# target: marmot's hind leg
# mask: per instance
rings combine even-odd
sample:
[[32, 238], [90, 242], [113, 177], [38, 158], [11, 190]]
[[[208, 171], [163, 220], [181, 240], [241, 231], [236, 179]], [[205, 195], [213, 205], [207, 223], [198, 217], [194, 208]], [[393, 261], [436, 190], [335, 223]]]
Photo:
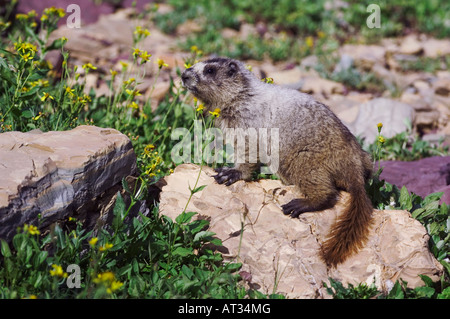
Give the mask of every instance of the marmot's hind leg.
[[315, 202], [310, 200], [306, 198], [295, 199], [284, 205], [282, 205], [283, 212], [285, 215], [289, 215], [293, 218], [297, 218], [301, 214], [305, 212], [311, 212], [320, 211], [334, 207], [337, 201], [337, 196], [333, 196], [323, 201], [319, 202]]
[[325, 177], [326, 175], [316, 170], [316, 174], [312, 174], [309, 176], [315, 176], [307, 180], [302, 180], [300, 188], [301, 193], [305, 195], [305, 198], [300, 198], [292, 200], [288, 203], [282, 206], [283, 212], [284, 214], [289, 215], [294, 218], [305, 212], [311, 212], [320, 211], [334, 207], [338, 200], [339, 196], [339, 192], [331, 181]]

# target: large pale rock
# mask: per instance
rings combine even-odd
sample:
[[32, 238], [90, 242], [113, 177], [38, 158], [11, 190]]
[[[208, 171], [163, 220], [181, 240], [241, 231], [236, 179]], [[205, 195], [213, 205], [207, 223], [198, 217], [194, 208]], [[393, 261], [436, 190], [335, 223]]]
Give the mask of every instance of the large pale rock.
[[382, 135], [389, 138], [394, 136], [399, 133], [405, 132], [408, 128], [407, 122], [414, 123], [414, 119], [415, 115], [413, 107], [405, 103], [390, 99], [384, 98], [376, 98], [365, 103], [360, 106], [359, 113], [354, 123], [349, 127], [356, 136], [360, 136], [365, 138], [367, 143], [373, 143], [377, 135], [377, 123], [383, 123], [383, 128]]
[[281, 212], [280, 206], [299, 195], [293, 186], [286, 186], [275, 180], [261, 180], [257, 182], [249, 182], [239, 181], [228, 187], [217, 184], [211, 176], [215, 174], [211, 168], [198, 166], [191, 164], [184, 164], [177, 167], [172, 175], [168, 176], [159, 184], [162, 190], [160, 197], [160, 213], [175, 218], [183, 211], [190, 194], [189, 188], [207, 185], [203, 190], [194, 194], [188, 204], [187, 211], [198, 212], [198, 218], [210, 218], [210, 228], [223, 242], [225, 248], [223, 252], [225, 260], [243, 262], [243, 270], [251, 274], [253, 285], [259, 286], [261, 291], [268, 293], [275, 291], [285, 293], [288, 298], [330, 298], [321, 284], [327, 282], [329, 277], [348, 283], [357, 284], [362, 282], [375, 283], [380, 289], [388, 290], [397, 279], [404, 279], [411, 288], [424, 284], [418, 275], [423, 274], [438, 280], [443, 268], [435, 259], [427, 248], [428, 237], [423, 226], [405, 211], [374, 211], [374, 222], [366, 247], [335, 269], [328, 269], [319, 256], [321, 246], [332, 224], [342, 211], [348, 199], [348, 195], [343, 193], [342, 198], [334, 208], [321, 212], [302, 214], [299, 219], [292, 219]]
[[[44, 133], [38, 131], [25, 133], [19, 132], [0, 133], [0, 238], [10, 239], [14, 234], [17, 227], [27, 223], [37, 224], [37, 215], [41, 215], [44, 226], [76, 214], [87, 214], [96, 215], [100, 214], [99, 207], [90, 201], [94, 199], [99, 203], [107, 197], [113, 197], [118, 190], [115, 186], [120, 185], [122, 179], [136, 172], [136, 157], [129, 138], [114, 129], [106, 129], [93, 126], [81, 126], [69, 131], [55, 131]], [[92, 215], [85, 218], [91, 219]], [[84, 207], [85, 211], [80, 210]]]

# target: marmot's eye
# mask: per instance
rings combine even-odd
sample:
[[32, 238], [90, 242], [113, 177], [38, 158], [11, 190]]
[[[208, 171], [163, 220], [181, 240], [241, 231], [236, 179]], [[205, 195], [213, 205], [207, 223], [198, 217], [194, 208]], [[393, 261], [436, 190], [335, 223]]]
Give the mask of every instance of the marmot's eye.
[[208, 68], [207, 71], [208, 74], [213, 74], [215, 70], [212, 68]]

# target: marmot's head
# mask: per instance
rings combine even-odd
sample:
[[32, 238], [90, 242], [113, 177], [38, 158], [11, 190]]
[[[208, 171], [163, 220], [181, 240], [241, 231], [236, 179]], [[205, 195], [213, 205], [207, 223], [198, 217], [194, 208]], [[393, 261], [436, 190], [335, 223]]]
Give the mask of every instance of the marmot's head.
[[240, 98], [244, 98], [243, 94], [247, 94], [251, 80], [254, 75], [249, 71], [245, 67], [240, 61], [227, 58], [213, 58], [202, 62], [197, 63], [193, 66], [185, 70], [181, 76], [183, 84], [192, 94], [203, 102], [208, 107], [224, 107]]

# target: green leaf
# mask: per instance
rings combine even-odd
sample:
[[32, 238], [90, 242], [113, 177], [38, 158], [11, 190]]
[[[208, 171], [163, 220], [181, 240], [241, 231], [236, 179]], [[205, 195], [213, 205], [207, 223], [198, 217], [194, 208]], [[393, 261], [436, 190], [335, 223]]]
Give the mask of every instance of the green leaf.
[[426, 210], [423, 208], [419, 208], [413, 211], [415, 212], [412, 213], [412, 217], [416, 219], [418, 219], [418, 217]]
[[450, 287], [445, 288], [439, 295], [438, 293], [437, 299], [450, 299]]
[[402, 209], [408, 210], [408, 211], [412, 209], [412, 200], [410, 195], [405, 186], [401, 187], [399, 202], [401, 206]]
[[12, 256], [12, 254], [8, 244], [5, 240], [1, 239], [1, 251], [2, 255], [6, 258], [8, 258]]
[[206, 231], [200, 231], [194, 236], [194, 240], [192, 241], [197, 242], [202, 241], [206, 239], [207, 240], [213, 239], [209, 237], [211, 237], [215, 235], [215, 233], [214, 232]]
[[191, 218], [198, 213], [194, 212], [182, 212], [181, 214], [176, 217], [175, 221], [179, 224], [184, 224], [190, 222]]
[[388, 298], [393, 299], [404, 299], [404, 293], [402, 289], [401, 285], [399, 281], [397, 281], [394, 285], [394, 286], [390, 292], [389, 291]]
[[432, 298], [435, 292], [435, 289], [431, 287], [418, 287], [413, 290], [416, 292], [418, 298]]
[[181, 271], [188, 279], [192, 279], [194, 277], [194, 273], [193, 272], [188, 266], [184, 265], [183, 265], [181, 269]]
[[419, 276], [426, 285], [426, 286], [431, 287], [434, 285], [434, 284], [431, 278], [425, 275], [420, 275], [419, 273]]
[[203, 185], [201, 186], [200, 186], [191, 191], [192, 194], [194, 194], [204, 189], [207, 185]]
[[21, 116], [28, 119], [33, 117], [33, 115], [31, 111], [30, 110], [26, 110], [22, 112]]
[[172, 253], [173, 255], [177, 255], [183, 257], [185, 257], [193, 253], [192, 248], [177, 247]]

